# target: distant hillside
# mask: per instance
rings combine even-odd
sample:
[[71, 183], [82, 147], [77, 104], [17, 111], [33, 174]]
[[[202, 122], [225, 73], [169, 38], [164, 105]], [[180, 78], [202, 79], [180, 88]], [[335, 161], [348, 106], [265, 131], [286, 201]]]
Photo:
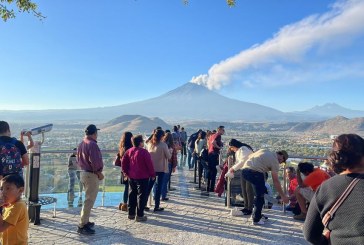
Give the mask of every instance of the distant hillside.
[[149, 118], [144, 116], [136, 115], [124, 115], [113, 119], [106, 123], [100, 126], [103, 132], [115, 132], [119, 133], [127, 131], [134, 133], [149, 133], [158, 126], [162, 127], [164, 129], [170, 129], [172, 127], [159, 118], [155, 117], [156, 118]]
[[324, 121], [315, 123], [312, 123], [311, 127], [310, 127], [305, 131], [309, 131], [319, 133], [337, 134], [348, 133], [354, 133], [363, 132], [364, 130], [364, 118], [359, 118], [349, 119], [341, 116], [337, 116], [337, 117]]
[[179, 87], [166, 93], [156, 97], [131, 103], [116, 106], [82, 109], [33, 110], [27, 111], [12, 111], [0, 110], [0, 119], [11, 122], [53, 122], [73, 122], [94, 123], [99, 124], [117, 117], [120, 115], [132, 115], [136, 114], [151, 117], [158, 117], [170, 122], [203, 120], [207, 121], [248, 122], [280, 123], [285, 122], [315, 122], [324, 120], [339, 115], [350, 118], [357, 117], [364, 117], [364, 111], [352, 110], [342, 107], [336, 104], [328, 104], [321, 106], [317, 106], [306, 111], [285, 113], [270, 107], [229, 98], [210, 90], [203, 86], [191, 83], [187, 83]]
[[308, 115], [314, 115], [322, 117], [331, 118], [336, 116], [340, 116], [349, 118], [364, 117], [364, 111], [358, 110], [352, 110], [341, 106], [335, 103], [328, 103], [323, 105], [314, 107], [301, 113]]
[[199, 128], [206, 129], [215, 129], [219, 125], [224, 125], [228, 131], [255, 132], [288, 132], [309, 133], [332, 134], [352, 133], [356, 133], [362, 135], [364, 132], [364, 117], [360, 118], [349, 119], [341, 116], [338, 116], [324, 121], [316, 122], [298, 122], [276, 123], [245, 123], [223, 122], [192, 121], [183, 123], [186, 128], [196, 130]]

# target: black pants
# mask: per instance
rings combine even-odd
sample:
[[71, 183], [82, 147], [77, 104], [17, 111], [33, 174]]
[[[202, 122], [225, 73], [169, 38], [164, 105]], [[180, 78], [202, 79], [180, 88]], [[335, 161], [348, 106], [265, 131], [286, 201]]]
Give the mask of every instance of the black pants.
[[129, 215], [134, 216], [136, 213], [138, 217], [143, 217], [144, 215], [144, 208], [145, 208], [148, 196], [148, 187], [149, 179], [129, 179], [129, 183], [131, 190], [129, 194], [128, 213]]
[[261, 219], [262, 215], [262, 210], [264, 203], [264, 194], [268, 192], [265, 185], [265, 181], [264, 174], [250, 169], [246, 168], [242, 170], [242, 175], [245, 180], [251, 183], [254, 191], [254, 207], [252, 215], [253, 219], [254, 222], [258, 222]]
[[208, 165], [207, 174], [208, 180], [206, 190], [212, 192], [214, 191], [215, 184], [216, 180], [217, 172], [216, 166], [217, 166], [219, 162], [218, 157], [219, 159], [219, 155], [216, 153], [209, 153], [208, 158]]
[[182, 149], [181, 150], [181, 155], [187, 156], [185, 155], [187, 155], [186, 146], [186, 142], [181, 142]]

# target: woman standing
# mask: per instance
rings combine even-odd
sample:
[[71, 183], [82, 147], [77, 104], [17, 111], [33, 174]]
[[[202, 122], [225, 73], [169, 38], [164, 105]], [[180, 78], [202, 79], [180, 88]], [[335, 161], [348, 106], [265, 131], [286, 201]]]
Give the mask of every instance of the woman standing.
[[[249, 156], [253, 151], [252, 147], [239, 141], [235, 139], [231, 139], [229, 143], [229, 147], [234, 153], [235, 151], [235, 157], [236, 161], [234, 166], [232, 166], [229, 170], [230, 173], [234, 174], [235, 171], [242, 169], [245, 163]], [[254, 194], [252, 185], [242, 176], [241, 177], [241, 185], [242, 193], [244, 201], [244, 208], [242, 211], [244, 215], [250, 215], [252, 214], [254, 198]]]
[[313, 244], [329, 244], [329, 241], [325, 235], [323, 235], [324, 227], [322, 219], [325, 215], [332, 207], [344, 191], [355, 178], [359, 180], [342, 204], [338, 208], [329, 222], [328, 227], [330, 231], [330, 240], [331, 244], [364, 244], [364, 210], [362, 206], [364, 197], [364, 139], [355, 134], [342, 134], [335, 139], [333, 144], [332, 151], [329, 156], [328, 161], [332, 168], [338, 175], [334, 176], [322, 183], [316, 192], [310, 203], [303, 230], [306, 240]]
[[170, 199], [167, 197], [167, 193], [168, 185], [169, 184], [172, 172], [174, 172], [177, 165], [177, 151], [175, 147], [174, 146], [173, 138], [171, 133], [166, 133], [162, 141], [166, 143], [170, 152], [172, 157], [168, 160], [168, 173], [166, 173], [163, 179], [163, 183], [161, 193], [162, 197], [162, 201], [167, 201]]
[[[133, 136], [131, 132], [124, 132], [121, 137], [119, 144], [119, 151], [118, 153], [121, 160], [127, 150], [133, 147], [132, 142], [132, 138]], [[118, 210], [127, 211], [128, 204], [129, 186], [128, 178], [124, 175], [123, 170], [121, 173], [121, 179], [120, 183], [125, 185], [123, 197], [123, 202], [119, 204]]]
[[162, 211], [165, 209], [160, 207], [161, 190], [163, 182], [164, 174], [168, 172], [168, 159], [171, 159], [172, 156], [170, 152], [166, 143], [161, 141], [164, 135], [164, 130], [156, 130], [151, 140], [147, 146], [147, 149], [151, 156], [155, 171], [156, 178], [150, 180], [149, 185], [148, 196], [154, 185], [155, 190], [155, 194], [154, 198], [155, 200], [155, 204], [154, 211]]
[[129, 202], [128, 219], [134, 219], [138, 222], [142, 222], [147, 220], [147, 216], [144, 216], [144, 211], [146, 204], [148, 196], [148, 186], [150, 178], [153, 179], [155, 178], [155, 173], [152, 162], [151, 157], [147, 150], [144, 149], [144, 143], [143, 138], [140, 134], [132, 138], [134, 147], [126, 151], [122, 160], [122, 169], [126, 176], [128, 177], [131, 190], [129, 194]]

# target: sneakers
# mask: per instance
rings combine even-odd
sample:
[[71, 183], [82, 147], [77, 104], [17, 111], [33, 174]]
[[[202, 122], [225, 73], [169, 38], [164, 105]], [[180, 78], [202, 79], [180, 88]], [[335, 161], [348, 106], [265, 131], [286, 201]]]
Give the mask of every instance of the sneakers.
[[150, 208], [149, 207], [145, 207], [144, 210], [146, 211], [150, 211]]
[[252, 214], [252, 210], [249, 210], [244, 208], [244, 209], [241, 210], [244, 216], [245, 215], [251, 215]]
[[86, 224], [87, 225], [83, 225], [85, 226], [81, 228], [79, 227], [78, 226], [77, 232], [80, 234], [87, 235], [91, 235], [95, 234], [95, 230], [90, 227], [90, 226]]
[[157, 212], [164, 211], [164, 208], [158, 207], [160, 208], [154, 208], [154, 212]]
[[141, 216], [143, 217], [136, 216], [135, 219], [136, 222], [143, 222], [147, 221], [147, 217], [145, 216]]
[[300, 213], [302, 214], [295, 215], [292, 217], [296, 220], [305, 221], [306, 217], [306, 213]]
[[136, 215], [128, 215], [128, 219], [133, 220], [135, 219]]
[[95, 224], [94, 222], [89, 222], [85, 225], [88, 226], [91, 228], [92, 228], [96, 225]]
[[252, 224], [255, 225], [263, 225], [266, 223], [262, 220], [264, 219], [260, 219], [259, 221], [255, 222], [253, 220]]
[[170, 199], [166, 197], [161, 199], [163, 201], [168, 201]]

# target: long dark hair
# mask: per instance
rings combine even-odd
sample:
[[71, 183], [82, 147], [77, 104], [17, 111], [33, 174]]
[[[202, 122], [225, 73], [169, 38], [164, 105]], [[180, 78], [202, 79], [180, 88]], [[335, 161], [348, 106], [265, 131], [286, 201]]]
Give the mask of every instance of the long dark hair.
[[249, 145], [235, 139], [231, 139], [229, 142], [229, 146], [232, 146], [238, 148], [242, 148], [240, 147], [244, 146], [248, 148], [252, 151], [254, 151], [252, 147]]
[[152, 138], [151, 142], [153, 145], [157, 145], [162, 139], [162, 138], [164, 135], [164, 131], [159, 129], [155, 131]]
[[121, 158], [122, 158], [125, 152], [132, 147], [133, 147], [132, 140], [133, 135], [132, 134], [131, 132], [124, 132], [121, 137], [119, 144], [119, 154]]
[[335, 139], [332, 148], [332, 150], [328, 157], [328, 164], [336, 173], [340, 173], [345, 170], [354, 168], [360, 165], [363, 157], [364, 157], [364, 139], [358, 135], [354, 134], [342, 134]]
[[206, 137], [206, 132], [202, 131], [198, 134], [198, 137], [196, 141], [198, 144], [201, 139], [205, 139]]
[[166, 143], [168, 147], [169, 148], [173, 148], [174, 145], [173, 138], [172, 134], [169, 132], [165, 134], [162, 141]]

